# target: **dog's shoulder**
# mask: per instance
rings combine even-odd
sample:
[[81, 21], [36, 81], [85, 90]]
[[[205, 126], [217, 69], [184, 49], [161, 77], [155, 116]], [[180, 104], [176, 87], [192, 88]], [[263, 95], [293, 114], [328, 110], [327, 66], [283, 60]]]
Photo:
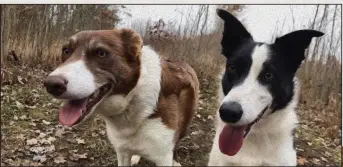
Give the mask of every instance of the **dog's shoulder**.
[[197, 108], [197, 103], [199, 95], [199, 83], [195, 72], [187, 63], [183, 62], [175, 62], [167, 60], [161, 60], [161, 68], [162, 72], [161, 77], [161, 90], [159, 96], [158, 104], [155, 112], [149, 118], [161, 118], [164, 125], [170, 129], [175, 130], [174, 142], [177, 142], [185, 135], [191, 120]]
[[163, 95], [176, 94], [178, 95], [183, 89], [187, 89], [192, 88], [190, 89], [198, 90], [199, 84], [196, 73], [195, 72], [191, 66], [184, 62], [179, 61], [161, 60], [161, 67], [162, 71], [161, 82], [161, 92]]

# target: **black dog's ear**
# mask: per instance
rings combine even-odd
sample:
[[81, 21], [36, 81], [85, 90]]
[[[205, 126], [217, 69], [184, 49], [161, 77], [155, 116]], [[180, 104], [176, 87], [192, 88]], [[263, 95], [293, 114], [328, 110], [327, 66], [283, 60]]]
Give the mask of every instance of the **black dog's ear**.
[[313, 37], [319, 37], [325, 34], [321, 32], [314, 30], [299, 30], [287, 34], [283, 36], [276, 39], [275, 44], [279, 45], [283, 45], [285, 47], [290, 47], [293, 49], [299, 49], [303, 50], [307, 49]]
[[221, 43], [222, 47], [222, 54], [223, 54], [227, 57], [231, 55], [234, 50], [245, 41], [248, 40], [254, 41], [251, 35], [237, 18], [228, 12], [222, 9], [217, 9], [216, 11], [218, 16], [224, 21], [224, 30], [222, 39]]
[[281, 55], [285, 55], [287, 59], [295, 68], [294, 70], [296, 70], [304, 59], [305, 59], [305, 54], [304, 56], [305, 51], [308, 47], [310, 44], [313, 37], [319, 37], [325, 35], [322, 32], [314, 30], [299, 30], [287, 34], [283, 36], [276, 39], [274, 44], [271, 46], [280, 51], [278, 52], [283, 54]]

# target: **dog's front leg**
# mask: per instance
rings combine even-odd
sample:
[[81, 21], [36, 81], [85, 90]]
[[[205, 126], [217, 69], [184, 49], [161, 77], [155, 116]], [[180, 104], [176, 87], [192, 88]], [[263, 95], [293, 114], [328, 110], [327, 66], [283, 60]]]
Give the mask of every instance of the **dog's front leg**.
[[156, 166], [173, 166], [173, 153], [171, 153], [173, 152], [169, 153], [167, 155], [161, 156], [163, 155], [154, 158], [154, 159]]
[[131, 159], [132, 155], [126, 152], [124, 152], [116, 151], [117, 154], [118, 166], [130, 166], [131, 164]]

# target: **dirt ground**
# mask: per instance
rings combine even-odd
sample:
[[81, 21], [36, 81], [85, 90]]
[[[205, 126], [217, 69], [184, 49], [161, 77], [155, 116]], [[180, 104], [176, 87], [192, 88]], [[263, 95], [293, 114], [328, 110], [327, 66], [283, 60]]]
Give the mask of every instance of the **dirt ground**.
[[[1, 88], [1, 166], [8, 165], [43, 165], [47, 166], [58, 165], [89, 165], [93, 166], [116, 165], [117, 163], [115, 153], [108, 141], [104, 129], [104, 123], [101, 119], [97, 117], [88, 121], [81, 126], [74, 128], [69, 128], [61, 126], [58, 121], [58, 110], [62, 103], [48, 95], [43, 88], [41, 82], [46, 73], [41, 70], [37, 70], [30, 73], [28, 79], [20, 79], [19, 83], [15, 84], [3, 85]], [[341, 166], [341, 124], [331, 128], [324, 128], [321, 125], [321, 117], [325, 116], [315, 109], [300, 105], [298, 113], [301, 119], [299, 126], [296, 133], [296, 145], [298, 157], [298, 165], [310, 165]], [[176, 159], [184, 166], [206, 166], [214, 135], [214, 117], [216, 109], [216, 81], [212, 80], [211, 81], [201, 80], [201, 96], [199, 110], [191, 126], [189, 135], [183, 139], [176, 151]], [[152, 165], [149, 161], [143, 160], [138, 164], [144, 166]], [[318, 118], [314, 118], [310, 115], [314, 113], [319, 113]], [[340, 115], [332, 115], [335, 117], [340, 117]]]

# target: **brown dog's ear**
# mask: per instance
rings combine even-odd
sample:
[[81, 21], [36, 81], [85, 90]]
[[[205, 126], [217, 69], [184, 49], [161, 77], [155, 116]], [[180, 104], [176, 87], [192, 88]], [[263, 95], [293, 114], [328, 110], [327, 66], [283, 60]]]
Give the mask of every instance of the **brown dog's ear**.
[[120, 30], [121, 38], [123, 42], [123, 46], [125, 51], [125, 55], [129, 57], [130, 59], [134, 61], [137, 57], [141, 55], [141, 51], [143, 46], [143, 42], [141, 36], [135, 31], [131, 29], [127, 29], [125, 28]]

